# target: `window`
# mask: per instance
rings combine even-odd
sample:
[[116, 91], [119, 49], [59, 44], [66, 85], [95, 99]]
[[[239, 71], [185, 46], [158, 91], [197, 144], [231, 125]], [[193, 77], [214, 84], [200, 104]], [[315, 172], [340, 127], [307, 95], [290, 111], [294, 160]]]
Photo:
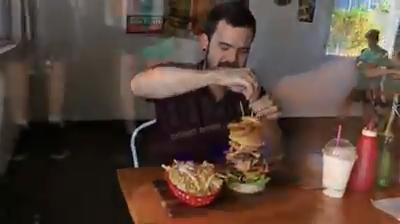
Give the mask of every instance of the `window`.
[[0, 0], [0, 47], [1, 47], [10, 43], [11, 41], [11, 15], [11, 0]]
[[398, 27], [395, 40], [394, 46], [394, 50], [395, 52], [400, 51], [400, 19], [398, 19], [398, 25], [399, 23]]
[[348, 9], [360, 7], [364, 7], [368, 9], [374, 9], [379, 5], [381, 1], [379, 0], [336, 0], [335, 4], [336, 8], [344, 9]]
[[387, 50], [391, 54], [393, 51], [397, 32], [398, 22], [397, 18], [398, 18], [400, 10], [396, 8], [396, 0], [336, 0], [331, 22], [330, 35], [326, 50], [327, 54], [346, 56], [355, 56], [359, 55], [360, 51], [368, 46], [364, 37], [366, 32], [371, 29], [376, 29], [380, 30], [381, 36], [380, 46]]

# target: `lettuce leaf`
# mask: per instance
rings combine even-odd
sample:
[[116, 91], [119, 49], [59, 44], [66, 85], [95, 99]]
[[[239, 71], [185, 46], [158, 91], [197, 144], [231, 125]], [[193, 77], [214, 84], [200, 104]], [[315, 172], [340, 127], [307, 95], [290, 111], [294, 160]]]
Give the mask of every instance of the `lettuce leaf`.
[[229, 183], [240, 183], [249, 184], [253, 184], [261, 186], [264, 185], [270, 181], [270, 178], [265, 176], [266, 175], [260, 175], [256, 177], [252, 178], [249, 178], [244, 181], [244, 182], [240, 180], [239, 176], [231, 175], [230, 175], [227, 181], [229, 185]]

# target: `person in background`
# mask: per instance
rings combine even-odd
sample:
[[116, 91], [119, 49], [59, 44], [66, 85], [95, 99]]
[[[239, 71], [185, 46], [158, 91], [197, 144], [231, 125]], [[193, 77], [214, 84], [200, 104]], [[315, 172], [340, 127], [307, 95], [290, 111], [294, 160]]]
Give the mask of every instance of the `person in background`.
[[269, 146], [274, 148], [279, 131], [274, 120], [279, 117], [279, 111], [272, 99], [260, 86], [251, 70], [245, 67], [251, 45], [256, 33], [256, 21], [249, 9], [240, 3], [223, 3], [215, 7], [209, 14], [203, 33], [199, 38], [201, 47], [204, 53], [204, 60], [196, 65], [191, 64], [168, 63], [155, 66], [134, 76], [131, 82], [131, 88], [134, 94], [147, 99], [155, 103], [157, 123], [146, 130], [139, 137], [138, 145], [140, 162], [147, 165], [166, 163], [170, 163], [172, 159], [201, 161], [206, 160], [218, 163], [223, 156], [223, 152], [228, 146], [228, 132], [226, 127], [228, 123], [238, 119], [242, 116], [241, 105], [246, 116], [252, 113], [264, 121], [271, 136], [267, 137]]
[[387, 67], [390, 64], [388, 56], [388, 52], [386, 50], [379, 46], [380, 34], [379, 30], [372, 29], [366, 33], [365, 37], [368, 43], [368, 47], [362, 50], [360, 55], [357, 58], [357, 67], [360, 73], [358, 77], [359, 78], [358, 83], [358, 88], [362, 89], [365, 88], [373, 89], [379, 87], [380, 77], [386, 74], [382, 69]]
[[388, 62], [387, 66], [383, 67], [367, 69], [366, 72], [369, 77], [380, 77], [380, 86], [376, 95], [380, 96], [379, 99], [382, 104], [389, 106], [391, 105], [394, 93], [395, 94], [400, 93], [400, 51], [397, 51], [394, 55]]
[[380, 31], [375, 29], [370, 29], [365, 35], [368, 45], [368, 47], [362, 50], [360, 55], [358, 58], [359, 62], [369, 63], [374, 64], [383, 64], [387, 62], [388, 57], [388, 53], [386, 50], [379, 46], [380, 36]]
[[348, 114], [349, 109], [353, 102], [363, 102], [363, 112], [364, 122], [367, 123], [371, 120], [377, 120], [376, 107], [380, 102], [380, 97], [376, 95], [377, 91], [380, 87], [381, 78], [390, 72], [387, 69], [390, 62], [387, 51], [379, 46], [380, 32], [375, 29], [370, 29], [365, 35], [368, 45], [368, 47], [362, 50], [356, 61], [356, 66], [358, 71], [357, 80], [357, 84], [345, 101], [344, 108], [344, 114]]
[[[20, 131], [20, 137], [16, 144], [13, 157], [13, 161], [21, 161], [27, 158], [32, 152], [33, 147], [29, 144], [33, 134], [31, 127], [30, 107], [29, 103], [32, 96], [30, 88], [30, 84], [32, 81], [32, 73], [39, 75], [44, 75], [46, 89], [45, 89], [47, 105], [47, 126], [48, 142], [46, 143], [49, 148], [49, 158], [56, 160], [60, 160], [64, 159], [70, 155], [70, 151], [65, 146], [64, 139], [66, 132], [64, 124], [63, 111], [65, 92], [65, 86], [68, 60], [70, 57], [71, 43], [74, 39], [73, 24], [72, 18], [74, 12], [70, 1], [65, 0], [56, 2], [54, 1], [46, 0], [41, 2], [41, 7], [37, 6], [35, 1], [22, 1], [23, 9], [27, 9], [30, 13], [29, 17], [35, 22], [29, 25], [34, 25], [34, 34], [32, 39], [28, 40], [25, 36], [27, 31], [23, 30], [23, 35], [22, 39], [11, 57], [11, 63], [7, 71], [12, 88], [11, 95], [12, 110], [15, 115], [14, 121], [18, 124]], [[63, 10], [51, 10], [57, 8]], [[63, 23], [63, 27], [58, 25]], [[37, 13], [34, 9], [38, 9]]]
[[390, 63], [387, 67], [388, 68], [383, 68], [383, 70], [386, 70], [386, 75], [382, 78], [381, 85], [381, 90], [384, 94], [385, 99], [391, 99], [393, 98], [393, 94], [398, 93], [400, 93], [400, 51], [397, 51], [393, 57], [391, 58]]
[[[373, 104], [370, 104], [371, 109], [373, 117], [376, 121], [378, 125], [378, 129], [383, 132], [392, 110], [392, 105], [395, 94], [400, 94], [400, 52], [397, 52], [392, 58], [387, 61], [386, 66], [372, 67], [364, 69], [365, 76], [371, 79], [379, 79], [379, 87], [375, 88], [371, 88], [369, 91], [369, 101]], [[390, 135], [394, 135], [391, 132]]]

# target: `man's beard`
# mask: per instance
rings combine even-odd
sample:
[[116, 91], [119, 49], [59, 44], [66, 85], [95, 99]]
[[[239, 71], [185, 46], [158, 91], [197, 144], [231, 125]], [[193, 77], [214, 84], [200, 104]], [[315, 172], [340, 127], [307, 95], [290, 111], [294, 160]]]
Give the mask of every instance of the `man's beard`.
[[218, 62], [217, 68], [238, 68], [240, 67], [238, 62], [220, 62], [219, 64]]
[[218, 62], [216, 66], [209, 66], [213, 64], [212, 62], [211, 64], [210, 57], [210, 48], [208, 47], [205, 53], [205, 56], [203, 62], [203, 69], [209, 69], [226, 68], [238, 68], [242, 67], [240, 66], [238, 61], [230, 62]]
[[240, 68], [239, 63], [237, 62], [220, 62], [215, 66], [210, 66], [211, 62], [210, 64], [208, 60], [207, 67], [207, 68], [211, 69], [224, 68]]

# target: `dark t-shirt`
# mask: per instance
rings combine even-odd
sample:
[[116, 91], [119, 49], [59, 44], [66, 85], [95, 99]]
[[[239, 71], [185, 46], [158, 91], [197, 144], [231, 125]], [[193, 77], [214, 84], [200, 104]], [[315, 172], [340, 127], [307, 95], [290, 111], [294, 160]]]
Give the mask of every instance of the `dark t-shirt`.
[[[228, 137], [227, 124], [232, 121], [240, 119], [242, 114], [240, 104], [241, 102], [247, 113], [249, 113], [247, 101], [242, 94], [235, 93], [231, 91], [227, 91], [221, 100], [217, 101], [207, 86], [200, 89], [177, 96], [159, 100], [152, 100], [155, 104], [157, 121], [156, 124], [144, 130], [139, 138], [139, 158], [143, 165], [158, 165], [162, 163], [170, 163], [173, 159], [201, 161], [205, 160], [213, 162], [223, 161], [224, 156], [222, 152], [228, 148]], [[175, 67], [197, 68], [200, 69], [202, 65], [184, 65], [174, 64]]]

